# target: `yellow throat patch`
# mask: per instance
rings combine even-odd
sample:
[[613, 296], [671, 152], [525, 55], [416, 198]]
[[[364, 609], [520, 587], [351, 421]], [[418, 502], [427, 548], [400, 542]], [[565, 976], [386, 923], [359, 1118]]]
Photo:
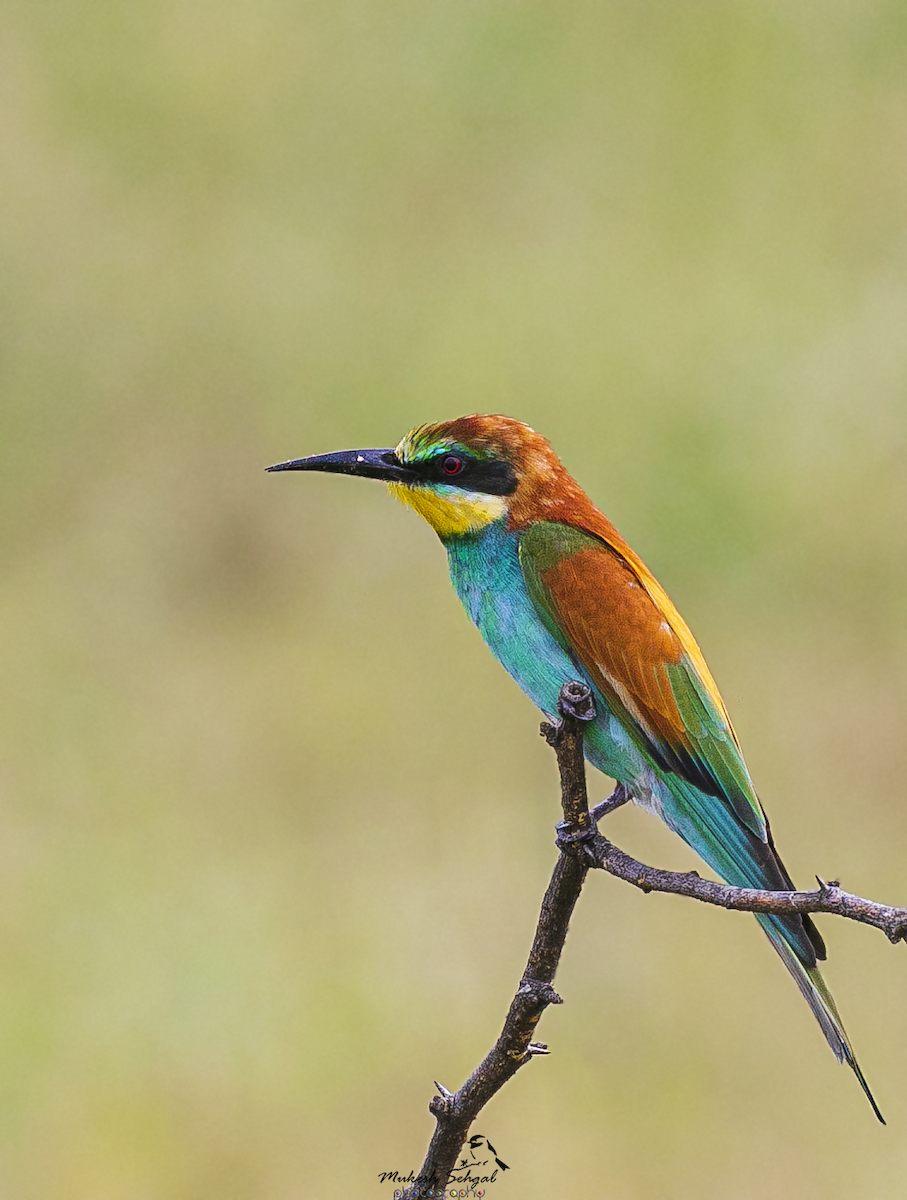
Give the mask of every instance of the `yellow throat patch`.
[[467, 491], [452, 487], [442, 492], [430, 486], [411, 486], [401, 483], [393, 482], [388, 484], [388, 490], [402, 503], [411, 507], [429, 523], [442, 539], [478, 531], [506, 514], [507, 506], [505, 497]]

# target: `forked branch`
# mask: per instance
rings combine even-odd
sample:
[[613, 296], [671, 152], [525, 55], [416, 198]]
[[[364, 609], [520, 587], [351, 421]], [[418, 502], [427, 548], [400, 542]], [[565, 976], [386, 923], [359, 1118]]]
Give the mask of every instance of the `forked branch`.
[[816, 892], [782, 892], [739, 888], [703, 879], [695, 872], [679, 873], [654, 869], [630, 857], [597, 831], [597, 822], [633, 797], [624, 785], [618, 784], [613, 795], [589, 812], [583, 751], [583, 724], [596, 716], [591, 692], [585, 685], [574, 682], [562, 687], [558, 706], [562, 720], [555, 726], [544, 721], [540, 731], [557, 754], [564, 819], [557, 827], [557, 844], [560, 851], [541, 909], [527, 964], [498, 1039], [481, 1064], [455, 1094], [436, 1083], [439, 1093], [428, 1105], [437, 1122], [423, 1166], [412, 1185], [401, 1195], [407, 1200], [441, 1197], [449, 1184], [472, 1123], [489, 1099], [522, 1067], [534, 1057], [549, 1053], [546, 1044], [531, 1040], [546, 1006], [563, 1003], [552, 987], [567, 933], [570, 919], [589, 869], [601, 869], [643, 890], [681, 895], [729, 909], [776, 915], [828, 913], [868, 924], [882, 930], [893, 943], [907, 939], [907, 909], [879, 904], [844, 891], [837, 881], [819, 883]]

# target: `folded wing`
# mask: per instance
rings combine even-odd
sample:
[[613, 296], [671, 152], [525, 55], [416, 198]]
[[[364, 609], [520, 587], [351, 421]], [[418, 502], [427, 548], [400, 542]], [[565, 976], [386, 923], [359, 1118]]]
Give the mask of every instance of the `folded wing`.
[[599, 537], [564, 524], [537, 522], [520, 535], [520, 560], [531, 598], [549, 629], [587, 671], [633, 739], [661, 769], [677, 775], [732, 808], [738, 819], [762, 841], [766, 840], [765, 820], [723, 703], [694, 640], [666, 595], [653, 596], [642, 573], [625, 555]]

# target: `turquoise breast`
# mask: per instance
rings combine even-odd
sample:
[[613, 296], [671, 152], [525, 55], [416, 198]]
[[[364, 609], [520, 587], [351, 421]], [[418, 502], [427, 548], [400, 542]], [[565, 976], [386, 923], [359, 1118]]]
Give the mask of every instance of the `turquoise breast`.
[[452, 583], [466, 610], [494, 654], [523, 690], [549, 716], [556, 715], [559, 690], [564, 683], [577, 678], [587, 682], [585, 672], [575, 664], [542, 624], [528, 594], [519, 561], [517, 535], [506, 530], [503, 522], [494, 522], [477, 533], [451, 539], [446, 542]]
[[548, 631], [539, 616], [528, 593], [519, 560], [519, 536], [507, 530], [504, 521], [496, 522], [475, 533], [446, 540], [452, 583], [465, 608], [493, 653], [532, 701], [549, 717], [556, 717], [559, 692], [564, 683], [573, 680], [584, 682], [594, 690], [598, 715], [586, 734], [586, 755], [595, 766], [613, 778], [629, 781], [637, 776], [644, 763], [618, 723], [611, 718], [605, 700], [593, 686], [582, 666], [573, 660]]

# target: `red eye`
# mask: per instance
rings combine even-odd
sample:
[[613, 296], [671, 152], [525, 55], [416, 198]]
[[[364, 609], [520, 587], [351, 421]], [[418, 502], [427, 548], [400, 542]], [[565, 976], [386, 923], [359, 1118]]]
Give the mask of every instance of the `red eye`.
[[442, 469], [445, 475], [450, 476], [454, 476], [460, 473], [463, 468], [463, 463], [461, 459], [453, 455], [446, 456], [442, 463]]

